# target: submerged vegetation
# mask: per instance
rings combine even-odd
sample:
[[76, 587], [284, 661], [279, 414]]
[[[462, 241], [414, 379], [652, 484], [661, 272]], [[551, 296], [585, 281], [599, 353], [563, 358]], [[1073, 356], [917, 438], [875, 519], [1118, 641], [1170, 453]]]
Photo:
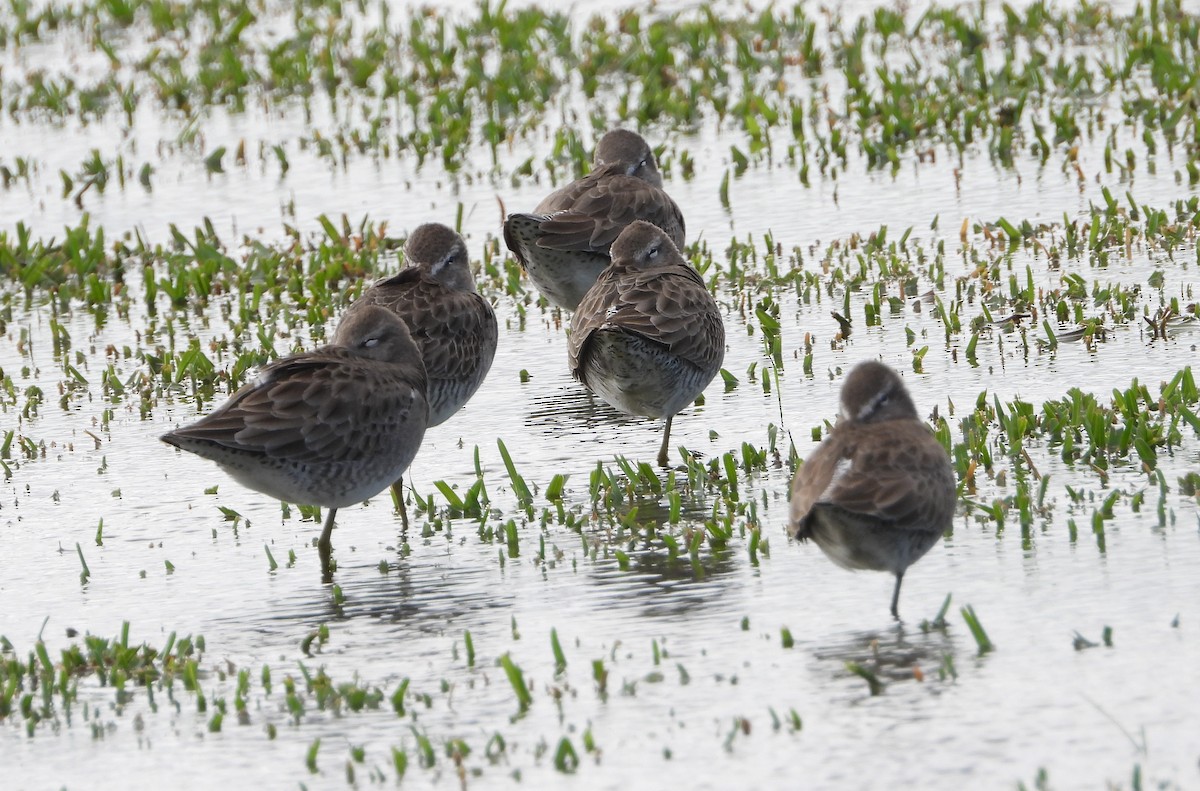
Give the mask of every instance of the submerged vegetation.
[[[750, 234], [692, 224], [684, 253], [714, 292], [728, 325], [730, 353], [696, 421], [730, 401], [754, 416], [688, 435], [664, 472], [626, 445], [574, 449], [567, 464], [535, 458], [528, 415], [459, 441], [474, 462], [463, 470], [429, 462], [406, 484], [411, 528], [367, 566], [371, 578], [402, 579], [415, 543], [438, 546], [487, 573], [487, 599], [525, 567], [551, 582], [583, 571], [612, 586], [689, 586], [713, 605], [726, 579], [758, 584], [786, 549], [787, 481], [835, 417], [810, 405], [851, 359], [885, 353], [917, 375], [946, 378], [917, 399], [954, 464], [962, 507], [951, 538], [984, 537], [1036, 558], [1040, 546], [1059, 542], [1110, 558], [1110, 531], [1188, 527], [1199, 504], [1200, 392], [1192, 369], [1198, 340], [1200, 18], [1177, 1], [1144, 3], [1123, 14], [1100, 4], [975, 4], [906, 15], [884, 8], [853, 20], [804, 2], [750, 11], [705, 5], [677, 13], [629, 9], [593, 17], [491, 3], [456, 12], [337, 0], [301, 0], [283, 7], [260, 0], [5, 0], [0, 15], [0, 134], [23, 142], [0, 149], [0, 472], [10, 492], [0, 514], [36, 514], [31, 485], [40, 469], [95, 459], [101, 477], [134, 434], [212, 408], [272, 359], [326, 341], [338, 316], [373, 279], [394, 272], [414, 216], [468, 228], [478, 288], [497, 307], [502, 337], [562, 336], [563, 318], [529, 284], [490, 224], [459, 202], [456, 217], [424, 218], [427, 188], [453, 194], [482, 184], [497, 198], [525, 186], [558, 184], [587, 170], [595, 134], [620, 123], [647, 131], [668, 182], [702, 188], [728, 216], [738, 215], [737, 185], [779, 174], [838, 203], [844, 185], [952, 162], [953, 186], [1001, 174], [1053, 176], [1088, 196], [1046, 217], [1017, 205], [900, 229], [877, 223], [821, 242], [801, 224]], [[505, 640], [434, 617], [445, 667], [371, 663], [359, 671], [350, 623], [399, 614], [330, 587], [319, 620], [296, 620], [291, 656], [217, 656], [200, 636], [131, 644], [126, 623], [119, 637], [0, 642], [0, 738], [50, 739], [82, 723], [95, 738], [160, 717], [182, 732], [227, 733], [233, 723], [301, 744], [288, 778], [343, 771], [350, 786], [425, 773], [467, 786], [473, 778], [543, 770], [574, 774], [621, 761], [603, 720], [644, 705], [662, 719], [662, 760], [686, 740], [735, 752], [764, 732], [800, 740], [813, 715], [785, 695], [732, 708], [720, 692], [813, 654], [840, 697], [862, 709], [919, 684], [947, 687], [983, 673], [1017, 641], [996, 629], [989, 601], [942, 608], [918, 636], [867, 634], [828, 649], [792, 626], [733, 619], [717, 628], [739, 659], [713, 669], [702, 639], [673, 654], [665, 635], [633, 645], [564, 609], [522, 640], [516, 614], [498, 610]], [[240, 231], [148, 199], [167, 230], [148, 230], [116, 204], [166, 191], [172, 181], [287, 194], [301, 173], [345, 174], [361, 161], [399, 173], [408, 208], [305, 218], [281, 197], [282, 227]], [[100, 497], [83, 540], [60, 544], [85, 594], [133, 570], [96, 562], [114, 528]], [[252, 528], [224, 499], [224, 479], [195, 508], [213, 539]], [[305, 551], [249, 539], [262, 575], [285, 580]], [[1084, 663], [1102, 622], [1104, 646], [1121, 652], [1105, 620], [1063, 626], [1063, 647]], [[543, 386], [533, 361], [492, 373], [531, 397]], [[45, 205], [65, 207], [73, 222], [49, 233], [37, 220]], [[28, 130], [56, 139], [86, 133], [86, 146], [36, 147]], [[163, 577], [197, 562], [180, 554], [153, 560]], [[1118, 372], [1097, 388], [1089, 365]], [[1145, 184], [1176, 184], [1170, 201]], [[702, 617], [681, 605], [681, 629]]]

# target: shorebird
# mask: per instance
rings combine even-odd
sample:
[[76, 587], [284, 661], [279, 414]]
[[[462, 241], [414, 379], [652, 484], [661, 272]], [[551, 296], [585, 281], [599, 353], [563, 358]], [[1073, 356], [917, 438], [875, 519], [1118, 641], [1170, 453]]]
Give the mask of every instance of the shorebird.
[[700, 275], [684, 260], [665, 231], [645, 221], [635, 221], [625, 228], [612, 246], [612, 262], [600, 275], [572, 316], [568, 347], [569, 365], [573, 375], [613, 407], [628, 414], [667, 419], [658, 459], [659, 464], [666, 467], [672, 417], [697, 398], [719, 370], [724, 354], [725, 331], [718, 307]]
[[[377, 282], [348, 308], [334, 336], [334, 344], [348, 339], [342, 328], [351, 328], [350, 318], [374, 305], [386, 308], [404, 321], [420, 349], [428, 381], [429, 427], [439, 425], [458, 411], [480, 387], [490, 368], [496, 351], [498, 332], [497, 323], [491, 304], [477, 293], [469, 265], [469, 255], [462, 237], [444, 224], [429, 223], [420, 226], [411, 233], [405, 245], [405, 257], [410, 264], [395, 275]], [[392, 487], [406, 525], [407, 517], [403, 503], [402, 481], [397, 479]]]
[[662, 188], [662, 179], [649, 146], [639, 134], [618, 128], [605, 134], [596, 146], [592, 173], [559, 189], [541, 201], [532, 213], [511, 213], [504, 222], [504, 240], [548, 302], [566, 310], [575, 310], [582, 297], [610, 262], [610, 247], [625, 227], [635, 220], [645, 220], [661, 228], [677, 247], [684, 246], [685, 223], [679, 207]]
[[243, 387], [208, 416], [160, 437], [166, 443], [213, 461], [242, 485], [281, 500], [329, 508], [318, 544], [324, 577], [330, 579], [331, 536], [337, 509], [374, 496], [400, 477], [419, 450], [428, 419], [425, 373], [418, 348], [405, 324], [387, 309], [371, 306], [357, 312], [339, 328], [340, 342], [284, 358], [263, 367], [256, 381]]
[[347, 310], [334, 336], [335, 344], [343, 338], [343, 329], [350, 317], [372, 305], [383, 306], [404, 320], [420, 349], [428, 380], [429, 426], [439, 425], [458, 411], [478, 389], [490, 369], [497, 348], [498, 327], [491, 304], [478, 293], [470, 270], [468, 252], [461, 236], [445, 225], [430, 223], [419, 226], [411, 233], [405, 245], [405, 258], [411, 264], [392, 277], [377, 281]]
[[811, 538], [832, 561], [843, 568], [891, 571], [896, 577], [890, 612], [897, 619], [901, 583], [906, 569], [922, 557], [952, 525], [957, 498], [955, 476], [947, 452], [918, 416], [915, 405], [897, 373], [878, 361], [866, 361], [857, 366], [848, 374], [841, 391], [841, 413], [837, 425], [797, 471], [792, 484], [789, 532], [801, 541]]

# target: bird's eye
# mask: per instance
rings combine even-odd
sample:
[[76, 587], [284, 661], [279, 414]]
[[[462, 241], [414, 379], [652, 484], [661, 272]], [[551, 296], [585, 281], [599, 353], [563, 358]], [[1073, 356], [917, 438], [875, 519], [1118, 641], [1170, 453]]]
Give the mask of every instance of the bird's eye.
[[654, 245], [649, 248], [647, 252], [647, 257], [652, 260], [658, 257], [660, 250], [660, 245]]
[[363, 347], [369, 349], [374, 348], [380, 344], [381, 340], [378, 336], [372, 336], [364, 340], [362, 344]]

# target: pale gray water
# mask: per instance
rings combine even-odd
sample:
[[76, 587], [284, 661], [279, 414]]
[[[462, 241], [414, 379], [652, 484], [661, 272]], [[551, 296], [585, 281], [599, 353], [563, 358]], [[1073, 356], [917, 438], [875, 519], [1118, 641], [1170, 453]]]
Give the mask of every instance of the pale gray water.
[[[20, 462], [0, 490], [0, 634], [27, 653], [42, 629], [52, 657], [70, 641], [66, 629], [112, 638], [128, 620], [133, 641], [161, 646], [171, 631], [207, 639], [202, 689], [231, 703], [221, 733], [210, 733], [191, 696], [177, 684], [178, 712], [158, 693], [155, 713], [142, 692], [118, 712], [113, 690], [86, 683], [79, 696], [98, 707], [99, 737], [76, 706], [71, 724], [44, 724], [29, 738], [15, 716], [0, 722], [0, 755], [13, 788], [240, 787], [343, 788], [350, 746], [366, 747], [357, 785], [370, 786], [373, 765], [393, 784], [389, 747], [409, 751], [408, 785], [456, 788], [460, 782], [443, 746], [454, 738], [469, 744], [467, 787], [690, 788], [1011, 788], [1047, 769], [1052, 788], [1128, 787], [1136, 763], [1147, 781], [1200, 785], [1200, 727], [1192, 692], [1200, 686], [1200, 519], [1175, 480], [1200, 468], [1200, 443], [1189, 428], [1174, 454], [1160, 453], [1170, 519], [1159, 527], [1157, 485], [1136, 469], [1112, 468], [1108, 489], [1040, 444], [1029, 450], [1049, 485], [1050, 516], [1036, 520], [1026, 549], [1014, 512], [1001, 533], [979, 512], [957, 519], [954, 534], [908, 572], [902, 598], [903, 630], [887, 617], [890, 576], [848, 573], [785, 536], [787, 469], [741, 479], [743, 499], [754, 498], [771, 553], [752, 566], [744, 537], [701, 555], [705, 576], [697, 580], [687, 559], [630, 551], [632, 571], [620, 570], [607, 522], [577, 533], [561, 525], [524, 524], [496, 446], [502, 438], [537, 497], [555, 473], [569, 474], [565, 501], [588, 512], [588, 477], [598, 461], [654, 459], [661, 425], [620, 417], [588, 397], [566, 372], [564, 331], [534, 306], [521, 329], [512, 299], [498, 300], [502, 342], [489, 380], [462, 413], [430, 432], [408, 479], [426, 496], [437, 479], [467, 489], [478, 445], [498, 525], [514, 517], [520, 526], [520, 556], [499, 560], [505, 542], [485, 543], [467, 518], [424, 539], [417, 519], [401, 554], [401, 526], [386, 497], [340, 512], [334, 543], [343, 604], [321, 583], [312, 542], [320, 527], [229, 481], [213, 465], [171, 450], [155, 437], [195, 414], [184, 398], [141, 419], [134, 399], [108, 405], [98, 388], [106, 345], [134, 344], [148, 317], [110, 315], [102, 328], [83, 308], [63, 317], [92, 393], [58, 408], [62, 363], [54, 358], [47, 309], [13, 292], [0, 358], [18, 393], [0, 421], [47, 445], [46, 458]], [[840, 295], [803, 305], [792, 288], [779, 292], [785, 360], [781, 392], [767, 394], [745, 371], [770, 364], [726, 289], [727, 369], [743, 381], [729, 393], [714, 381], [703, 405], [677, 417], [672, 442], [711, 457], [767, 441], [767, 424], [783, 424], [802, 458], [813, 446], [810, 429], [835, 416], [839, 368], [875, 355], [902, 371], [922, 411], [967, 413], [981, 390], [1038, 404], [1078, 386], [1104, 397], [1136, 376], [1152, 390], [1196, 357], [1196, 331], [1152, 341], [1142, 325], [1121, 326], [1093, 352], [1078, 343], [1024, 355], [1016, 335], [984, 334], [975, 368], [962, 359], [969, 332], [947, 346], [933, 311], [886, 313], [880, 327], [860, 323], [869, 288], [851, 295], [855, 334], [835, 343]], [[815, 272], [826, 243], [888, 225], [893, 240], [909, 225], [928, 249], [938, 237], [956, 251], [961, 218], [1053, 221], [1083, 213], [1104, 185], [1154, 207], [1193, 194], [1161, 148], [1156, 175], [1139, 170], [1132, 185], [1096, 178], [1103, 142], [1082, 148], [1083, 192], [1072, 176], [1019, 157], [1015, 171], [969, 157], [957, 191], [949, 158], [919, 165], [910, 156], [895, 177], [854, 162], [838, 179], [803, 187], [789, 168], [752, 169], [730, 185], [730, 213], [719, 203], [718, 184], [730, 158], [724, 132], [708, 126], [677, 140], [698, 160], [696, 179], [666, 184], [688, 215], [689, 233], [716, 248], [769, 230], [785, 250], [798, 245]], [[155, 160], [154, 192], [132, 184], [85, 199], [93, 225], [163, 241], [169, 223], [186, 232], [209, 216], [225, 240], [283, 237], [281, 220], [311, 233], [320, 213], [387, 220], [394, 236], [428, 219], [452, 222], [460, 201], [472, 255], [498, 230], [499, 196], [510, 210], [535, 204], [549, 184], [459, 183], [431, 165], [352, 158], [344, 171], [295, 150], [286, 178], [269, 164], [206, 177], [199, 152], [156, 158], [155, 145], [180, 133], [173, 123], [142, 110], [135, 123], [136, 161]], [[79, 223], [80, 211], [60, 194], [58, 169], [73, 170], [91, 147], [117, 150], [117, 123], [63, 129], [2, 121], [3, 157], [33, 156], [41, 169], [29, 190], [0, 191], [0, 230], [23, 222], [45, 239]], [[299, 664], [391, 693], [405, 676], [430, 705], [408, 701], [416, 719], [398, 719], [386, 701], [379, 711], [334, 716], [310, 706], [299, 726], [289, 720], [279, 687]], [[1195, 244], [1169, 261], [1138, 249], [1103, 270], [1063, 259], [1090, 282], [1141, 283], [1162, 268], [1165, 298], [1196, 301]], [[289, 142], [306, 129], [301, 117], [215, 114], [204, 122], [205, 146]], [[1119, 499], [1101, 553], [1091, 532], [1091, 514], [1114, 488], [1147, 493], [1140, 513]], [[251, 670], [250, 725], [238, 726], [232, 714], [233, 683], [215, 676], [228, 663]], [[844, 668], [847, 659], [869, 664], [875, 639], [890, 685], [878, 698]], [[508, 651], [533, 684], [533, 704], [523, 717], [497, 659]], [[981, 659], [957, 609], [972, 604], [998, 649]], [[554, 771], [553, 750], [565, 735], [583, 759], [574, 776]], [[1038, 287], [1057, 288], [1062, 273], [1018, 252], [1011, 271], [1033, 266]], [[919, 632], [949, 592], [953, 597], [948, 634]], [[418, 767], [412, 724], [433, 741], [438, 765]], [[322, 654], [305, 658], [299, 643], [323, 623], [331, 634]], [[35, 383], [47, 392], [38, 416], [21, 418], [24, 389]], [[929, 349], [922, 375], [913, 373], [905, 326]], [[1074, 632], [1098, 643], [1104, 626], [1113, 628], [1114, 647], [1074, 651]], [[793, 356], [808, 331], [815, 335], [812, 377]], [[569, 666], [556, 679], [549, 635], [556, 628]], [[1014, 493], [980, 473], [979, 502]], [[609, 672], [607, 698], [597, 693], [590, 664], [601, 658]], [[496, 732], [508, 742], [506, 755], [492, 763], [484, 747]], [[804, 722], [798, 734], [771, 725], [793, 708]], [[264, 697], [257, 681], [262, 664], [272, 666], [276, 691]], [[947, 255], [948, 284], [968, 271], [960, 256]], [[214, 300], [204, 338], [226, 332]], [[305, 769], [305, 752], [319, 737], [318, 775]], [[248, 519], [234, 530], [216, 506], [232, 508]], [[534, 153], [526, 142], [505, 155], [510, 166]], [[958, 680], [938, 680], [945, 655], [952, 657]], [[600, 756], [584, 753], [581, 734], [590, 727]], [[476, 667], [465, 666], [465, 631], [474, 639]], [[92, 572], [81, 586], [78, 542]], [[1085, 490], [1082, 504], [1071, 504], [1066, 487]], [[97, 427], [107, 406], [116, 411], [107, 430]], [[269, 572], [264, 543], [281, 565]], [[652, 641], [669, 654], [654, 665]], [[796, 645], [780, 646], [785, 625]], [[540, 537], [550, 563], [537, 562]], [[103, 547], [92, 540], [103, 518]]]

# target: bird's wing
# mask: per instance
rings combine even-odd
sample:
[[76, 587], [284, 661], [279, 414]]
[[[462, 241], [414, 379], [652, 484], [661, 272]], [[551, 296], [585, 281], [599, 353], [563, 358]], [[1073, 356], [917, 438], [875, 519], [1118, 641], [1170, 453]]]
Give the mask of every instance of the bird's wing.
[[195, 423], [172, 432], [183, 439], [199, 440], [297, 462], [342, 460], [381, 450], [392, 437], [414, 419], [426, 420], [425, 381], [419, 367], [401, 367], [360, 358], [339, 347], [326, 348], [282, 359], [262, 369], [258, 381], [242, 388], [216, 410]]
[[841, 443], [835, 470], [839, 473], [830, 480], [816, 502], [886, 522], [898, 522], [940, 533], [954, 513], [955, 481], [946, 451], [926, 427], [916, 421], [902, 420], [871, 425], [872, 442], [858, 442], [852, 435]]
[[595, 333], [606, 325], [608, 315], [621, 297], [619, 280], [624, 270], [611, 266], [601, 272], [596, 281], [588, 290], [572, 315], [568, 343], [568, 360], [569, 368], [576, 379], [583, 379], [588, 345]]
[[683, 261], [645, 270], [630, 269], [619, 281], [619, 297], [606, 313], [606, 325], [634, 333], [664, 346], [672, 353], [707, 371], [718, 369], [724, 357], [725, 337], [724, 326], [717, 305], [698, 273]]
[[813, 510], [838, 477], [848, 470], [852, 462], [848, 454], [848, 450], [836, 429], [806, 458], [794, 476], [791, 489], [789, 531], [793, 537], [803, 540], [809, 536], [810, 520]]
[[401, 317], [422, 352], [422, 357], [429, 379], [468, 379], [480, 365], [490, 365], [499, 332], [493, 309], [489, 302], [477, 293], [451, 289], [429, 278], [403, 277], [403, 272], [395, 277], [375, 283], [347, 312], [347, 316], [358, 304], [376, 304], [388, 308]]
[[638, 178], [609, 170], [601, 169], [553, 194], [540, 204], [536, 211], [547, 216], [539, 225], [538, 246], [554, 250], [595, 252], [607, 254], [612, 244], [623, 229], [635, 220], [645, 220], [663, 229], [679, 248], [685, 243], [685, 224], [679, 207], [665, 191]]

